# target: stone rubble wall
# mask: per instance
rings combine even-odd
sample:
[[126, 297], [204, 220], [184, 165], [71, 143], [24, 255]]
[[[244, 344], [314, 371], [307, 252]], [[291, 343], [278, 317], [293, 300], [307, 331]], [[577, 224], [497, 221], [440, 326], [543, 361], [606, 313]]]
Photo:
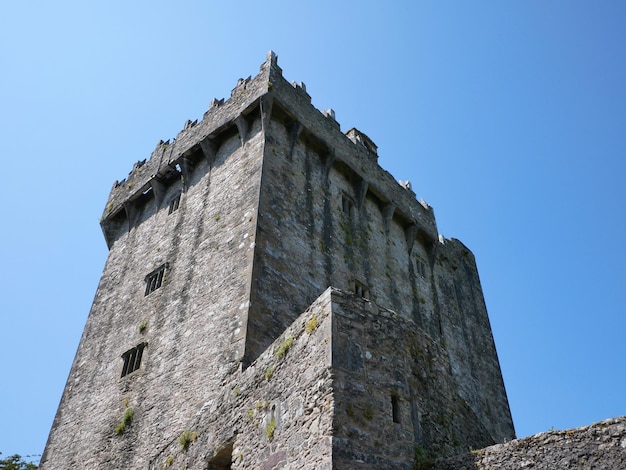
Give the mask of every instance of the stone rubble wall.
[[424, 463], [423, 469], [440, 470], [517, 470], [522, 469], [543, 470], [568, 469], [621, 470], [626, 469], [626, 416], [602, 421], [593, 425], [561, 431], [549, 431], [506, 443], [496, 445], [455, 458], [431, 463]]
[[334, 408], [331, 367], [331, 288], [318, 299], [254, 362], [245, 370], [236, 373], [222, 384], [222, 393], [206, 403], [179, 431], [178, 436], [187, 430], [196, 437], [185, 451], [176, 438], [151, 458], [150, 470], [171, 468], [204, 469], [220, 451], [232, 445], [232, 450], [228, 451], [232, 460], [232, 469], [266, 469], [279, 468], [297, 470], [332, 469], [332, 424]]
[[447, 353], [441, 343], [433, 339], [414, 324], [397, 313], [355, 296], [335, 292], [333, 298], [333, 354], [335, 401], [335, 436], [334, 461], [338, 468], [351, 468], [358, 463], [358, 468], [369, 469], [385, 468], [412, 469], [416, 444], [434, 455], [452, 456], [469, 447], [482, 447], [495, 442], [485, 425], [481, 423], [467, 403], [457, 395], [458, 385], [449, 373], [450, 364]]

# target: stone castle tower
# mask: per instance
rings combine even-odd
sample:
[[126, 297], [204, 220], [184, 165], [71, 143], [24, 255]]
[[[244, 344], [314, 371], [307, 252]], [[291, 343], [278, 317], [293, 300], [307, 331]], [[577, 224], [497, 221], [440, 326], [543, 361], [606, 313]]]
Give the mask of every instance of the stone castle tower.
[[439, 238], [432, 208], [418, 200], [408, 184], [399, 183], [378, 165], [376, 144], [356, 128], [342, 134], [331, 110], [322, 113], [313, 107], [304, 85], [285, 81], [274, 53], [270, 52], [255, 78], [240, 79], [228, 100], [214, 100], [200, 122], [188, 122], [173, 142], [160, 142], [148, 160], [137, 162], [126, 179], [114, 184], [100, 223], [110, 251], [41, 462], [41, 469], [275, 469], [412, 468], [416, 453], [444, 456], [514, 438], [514, 429], [474, 258], [461, 241]]

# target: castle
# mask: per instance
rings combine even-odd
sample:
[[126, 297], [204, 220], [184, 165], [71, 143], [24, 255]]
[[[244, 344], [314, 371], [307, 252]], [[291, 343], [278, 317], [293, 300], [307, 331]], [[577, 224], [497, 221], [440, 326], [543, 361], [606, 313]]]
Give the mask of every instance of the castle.
[[100, 222], [110, 252], [41, 461], [41, 469], [274, 469], [413, 468], [417, 453], [443, 457], [514, 438], [514, 429], [474, 258], [461, 241], [439, 237], [432, 207], [417, 200], [409, 184], [398, 182], [377, 164], [377, 147], [369, 137], [354, 128], [343, 134], [332, 110], [315, 110], [304, 85], [285, 81], [274, 53], [270, 51], [257, 76], [239, 80], [228, 100], [214, 100], [201, 121], [188, 121], [173, 142], [160, 142], [149, 159], [137, 162], [126, 179], [114, 184]]

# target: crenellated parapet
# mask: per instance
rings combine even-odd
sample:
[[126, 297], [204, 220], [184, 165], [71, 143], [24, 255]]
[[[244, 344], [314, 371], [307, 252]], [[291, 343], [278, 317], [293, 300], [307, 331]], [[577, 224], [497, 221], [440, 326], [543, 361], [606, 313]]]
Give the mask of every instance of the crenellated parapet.
[[312, 146], [325, 162], [326, 167], [340, 166], [355, 183], [355, 192], [362, 201], [368, 192], [379, 200], [388, 223], [393, 218], [400, 220], [406, 231], [407, 241], [418, 234], [429, 243], [437, 239], [437, 229], [432, 207], [417, 201], [410, 185], [400, 184], [386, 171], [377, 164], [378, 152], [376, 144], [364, 133], [353, 127], [343, 135], [332, 109], [321, 111], [314, 108], [304, 83], [289, 82], [284, 79], [275, 53], [270, 51], [257, 76], [239, 79], [228, 100], [214, 99], [200, 121], [186, 121], [183, 128], [174, 139], [159, 142], [149, 158], [136, 163], [127, 178], [114, 184], [101, 219], [101, 224], [108, 246], [112, 246], [119, 234], [132, 229], [139, 221], [138, 213], [147, 200], [153, 198], [158, 206], [164, 204], [163, 197], [168, 185], [177, 180], [188, 181], [188, 174], [201, 159], [207, 161], [210, 167], [225, 135], [239, 134], [241, 146], [245, 145], [252, 120], [259, 118], [264, 126], [278, 113], [291, 129], [292, 148], [299, 139]]
[[[177, 178], [184, 178], [192, 165], [196, 164], [198, 158], [205, 158], [210, 164], [220, 143], [220, 136], [234, 126], [239, 133], [243, 145], [246, 139], [247, 123], [247, 115], [259, 106], [259, 98], [268, 92], [271, 77], [279, 77], [283, 74], [278, 66], [276, 56], [272, 51], [260, 68], [260, 73], [254, 78], [239, 79], [228, 100], [220, 99], [213, 99], [208, 110], [204, 114], [201, 121], [187, 121], [184, 127], [172, 141], [160, 141], [149, 159], [136, 163], [127, 178], [114, 184], [101, 219], [101, 224], [108, 246], [112, 245], [121, 225], [130, 230], [135, 222], [134, 214], [140, 205], [145, 204], [146, 197], [154, 197], [158, 205], [163, 202], [158, 198], [163, 192], [163, 187]], [[188, 159], [193, 153], [194, 159]]]

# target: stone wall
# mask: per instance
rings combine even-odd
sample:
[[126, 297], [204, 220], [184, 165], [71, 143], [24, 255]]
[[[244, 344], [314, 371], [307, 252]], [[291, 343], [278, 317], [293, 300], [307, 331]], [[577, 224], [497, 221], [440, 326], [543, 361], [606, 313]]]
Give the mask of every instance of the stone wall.
[[444, 351], [448, 365], [444, 373], [452, 377], [451, 393], [460, 397], [492, 437], [491, 443], [514, 438], [514, 430], [475, 261], [471, 251], [457, 240], [445, 240], [433, 235], [436, 225], [432, 209], [416, 200], [413, 191], [392, 179], [377, 165], [375, 152], [338, 131], [336, 121], [312, 108], [304, 89], [276, 79], [270, 93], [275, 96], [270, 116], [265, 125], [266, 137], [253, 274], [248, 334], [246, 340], [246, 357], [251, 361], [311, 302], [329, 285], [352, 293], [362, 288], [362, 295], [394, 311], [403, 319], [424, 330]]
[[[281, 462], [291, 468], [329, 468], [330, 463], [409, 468], [415, 442], [437, 455], [450, 455], [467, 446], [478, 447], [515, 436], [474, 258], [459, 241], [439, 239], [433, 210], [417, 200], [408, 183], [399, 183], [377, 164], [377, 148], [370, 138], [353, 128], [343, 135], [332, 111], [318, 112], [303, 84], [287, 83], [272, 52], [256, 77], [239, 80], [229, 100], [214, 100], [201, 122], [188, 122], [173, 142], [160, 142], [149, 160], [136, 163], [128, 177], [113, 187], [100, 223], [110, 252], [41, 463], [41, 468], [157, 468], [172, 460], [199, 468], [208, 463], [219, 469], [231, 457], [235, 468], [269, 468]], [[137, 346], [144, 352], [140, 366], [125, 375], [128, 354]], [[163, 269], [155, 292], [147, 292], [149, 275]], [[175, 451], [185, 430], [189, 443], [187, 451]], [[276, 353], [290, 337], [294, 339], [287, 356]], [[308, 332], [306, 324], [319, 311], [319, 326]]]
[[424, 469], [439, 470], [484, 470], [493, 469], [506, 470], [531, 469], [536, 470], [577, 469], [616, 470], [626, 468], [626, 417], [604, 420], [589, 426], [562, 431], [552, 431], [538, 434], [521, 439], [475, 451], [453, 459], [434, 462], [421, 461]]
[[[203, 157], [197, 159], [184, 175], [176, 173], [162, 183], [162, 198], [149, 193], [134, 203], [130, 223], [114, 233], [109, 225], [110, 252], [42, 460], [41, 468], [102, 468], [103, 461], [112, 468], [141, 468], [156, 447], [177, 436], [182, 425], [209, 397], [221, 392], [222, 383], [239, 365], [243, 354], [259, 188], [264, 137], [259, 117], [248, 126], [244, 146], [237, 132], [223, 135], [210, 163]], [[137, 371], [120, 378], [123, 365], [122, 353], [145, 342], [141, 364]], [[166, 263], [162, 287], [145, 296], [146, 275]], [[133, 410], [132, 425], [119, 436], [114, 431], [129, 408]], [[178, 209], [169, 214], [169, 200], [182, 191]]]
[[449, 372], [450, 362], [446, 351], [440, 342], [435, 340], [397, 313], [360, 298], [335, 292], [333, 296], [333, 356], [335, 400], [335, 439], [334, 460], [339, 468], [350, 468], [350, 462], [361, 462], [359, 468], [413, 468], [415, 445], [421, 446], [433, 455], [454, 455], [471, 446], [476, 448], [491, 444], [494, 440], [486, 426], [478, 419], [469, 405], [457, 394], [458, 385]]
[[[332, 469], [332, 426], [334, 407], [331, 367], [332, 290], [328, 290], [318, 299], [285, 330], [276, 341], [245, 370], [236, 372], [223, 383], [219, 395], [206, 402], [192, 418], [178, 428], [178, 436], [151, 457], [150, 469], [179, 468], [220, 468], [220, 458], [224, 456], [234, 469], [264, 469], [279, 468], [302, 469]], [[192, 435], [192, 441], [185, 450], [178, 439], [186, 430]]]
[[223, 468], [214, 463], [223, 457], [232, 461], [232, 469], [283, 468], [294, 469], [311, 468], [384, 468], [413, 469], [416, 444], [434, 455], [455, 455], [469, 447], [490, 444], [493, 439], [464, 400], [455, 395], [456, 385], [447, 372], [449, 366], [447, 355], [437, 342], [398, 314], [352, 294], [329, 288], [247, 368], [234, 373], [222, 384], [220, 394], [204, 403], [200, 410], [179, 428], [179, 437], [186, 431], [193, 437], [188, 449], [184, 449], [178, 439], [174, 439], [151, 458], [150, 469], [179, 468]]

